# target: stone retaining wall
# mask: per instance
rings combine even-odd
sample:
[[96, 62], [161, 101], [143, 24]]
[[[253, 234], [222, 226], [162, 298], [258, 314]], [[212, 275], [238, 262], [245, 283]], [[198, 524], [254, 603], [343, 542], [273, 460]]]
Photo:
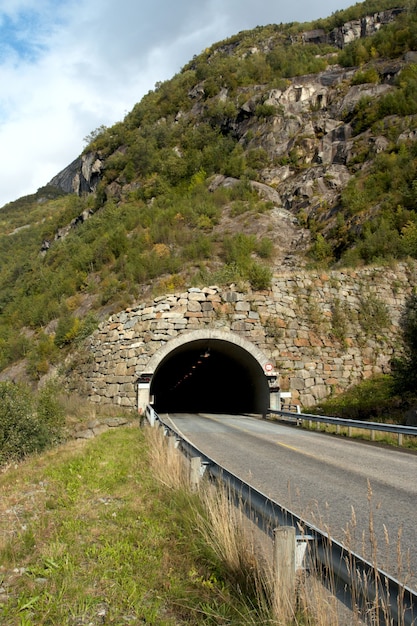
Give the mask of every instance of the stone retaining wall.
[[73, 370], [71, 385], [90, 397], [91, 401], [133, 407], [136, 403], [135, 383], [140, 373], [146, 372], [150, 359], [173, 339], [189, 331], [217, 329], [234, 333], [250, 342], [265, 354], [275, 364], [280, 376], [280, 389], [291, 390], [293, 400], [305, 407], [313, 405], [334, 391], [341, 390], [375, 374], [389, 371], [390, 358], [398, 352], [398, 323], [406, 298], [416, 283], [416, 263], [387, 267], [327, 273], [296, 271], [275, 276], [271, 290], [256, 292], [232, 286], [228, 288], [210, 287], [202, 289], [192, 288], [183, 293], [165, 295], [137, 305], [109, 318], [87, 341], [82, 355], [78, 355], [78, 364]]
[[95, 419], [89, 420], [86, 424], [81, 426], [72, 433], [72, 438], [80, 440], [91, 439], [111, 429], [126, 426], [131, 426], [135, 425], [131, 419], [119, 417], [114, 417], [112, 418], [107, 418], [99, 420]]

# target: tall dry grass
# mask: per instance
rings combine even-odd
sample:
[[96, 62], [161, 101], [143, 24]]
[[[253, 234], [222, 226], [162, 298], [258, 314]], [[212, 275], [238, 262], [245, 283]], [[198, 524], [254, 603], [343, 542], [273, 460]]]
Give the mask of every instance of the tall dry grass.
[[[198, 493], [199, 505], [195, 510], [195, 531], [200, 534], [204, 542], [222, 565], [229, 582], [247, 605], [245, 616], [240, 623], [249, 625], [270, 624], [286, 626], [348, 626], [360, 623], [337, 599], [332, 592], [321, 583], [320, 577], [313, 572], [299, 571], [296, 578], [296, 588], [291, 599], [292, 609], [288, 618], [288, 611], [282, 611], [282, 598], [275, 598], [275, 589], [272, 541], [253, 523], [247, 518], [244, 508], [238, 505], [225, 487], [203, 479], [200, 483]], [[155, 478], [169, 489], [188, 490], [192, 493], [189, 462], [173, 444], [173, 438], [165, 436], [163, 428], [146, 428], [146, 439], [152, 450], [150, 460]]]

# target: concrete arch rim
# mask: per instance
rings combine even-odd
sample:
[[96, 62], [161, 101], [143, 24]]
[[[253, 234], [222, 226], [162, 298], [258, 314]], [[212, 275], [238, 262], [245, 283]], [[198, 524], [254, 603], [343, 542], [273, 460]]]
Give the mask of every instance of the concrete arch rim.
[[250, 341], [231, 331], [212, 329], [206, 329], [202, 330], [194, 330], [185, 332], [169, 341], [155, 352], [149, 360], [146, 371], [147, 374], [154, 374], [161, 363], [173, 350], [187, 343], [200, 340], [210, 339], [219, 340], [231, 343], [243, 349], [251, 355], [258, 363], [264, 371], [266, 363], [270, 363], [270, 359], [263, 353], [263, 351]]

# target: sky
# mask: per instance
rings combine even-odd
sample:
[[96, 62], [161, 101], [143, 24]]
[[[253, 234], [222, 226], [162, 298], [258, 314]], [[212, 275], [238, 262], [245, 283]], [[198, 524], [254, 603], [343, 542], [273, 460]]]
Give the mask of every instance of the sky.
[[102, 125], [109, 126], [123, 119], [136, 103], [158, 83], [170, 79], [190, 60], [211, 45], [243, 30], [274, 23], [304, 22], [327, 17], [356, 3], [351, 0], [231, 0], [0, 0], [0, 206], [36, 191], [79, 156], [85, 145], [84, 139], [94, 130]]

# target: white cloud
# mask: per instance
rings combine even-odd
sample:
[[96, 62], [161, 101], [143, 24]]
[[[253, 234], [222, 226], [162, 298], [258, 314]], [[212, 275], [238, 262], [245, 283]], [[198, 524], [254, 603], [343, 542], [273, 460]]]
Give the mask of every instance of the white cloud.
[[0, 84], [4, 87], [0, 94], [0, 170], [2, 174], [0, 205], [36, 191], [75, 158], [83, 150], [83, 138], [101, 124], [110, 125], [119, 120], [159, 81], [167, 80], [204, 48], [239, 31], [265, 24], [309, 20], [330, 15], [333, 11], [350, 6], [347, 0], [318, 0], [314, 3], [304, 0], [291, 4], [272, 0], [210, 0], [179, 0], [174, 3], [167, 0], [155, 0], [151, 3], [135, 0], [11, 0], [0, 0], [0, 75]]

